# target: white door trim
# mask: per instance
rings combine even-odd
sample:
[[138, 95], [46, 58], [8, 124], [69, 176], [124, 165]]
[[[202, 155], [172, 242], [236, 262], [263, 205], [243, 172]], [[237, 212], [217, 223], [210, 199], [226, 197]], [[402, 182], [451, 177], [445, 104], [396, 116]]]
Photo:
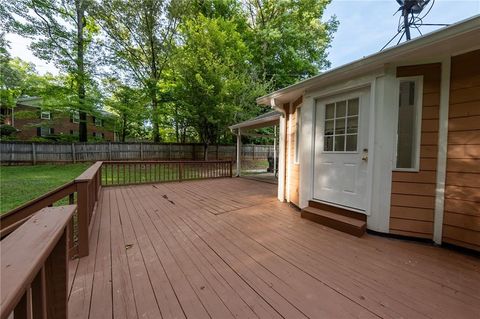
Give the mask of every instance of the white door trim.
[[[369, 90], [369, 115], [368, 140], [367, 144], [369, 160], [367, 163], [366, 184], [367, 189], [365, 193], [367, 197], [365, 204], [365, 210], [360, 209], [324, 201], [314, 198], [315, 181], [311, 181], [309, 199], [326, 203], [330, 205], [345, 208], [357, 212], [362, 213], [368, 216], [371, 212], [372, 198], [371, 200], [373, 181], [373, 163], [374, 155], [373, 150], [374, 146], [375, 124], [375, 94], [376, 76], [368, 78], [368, 80], [362, 79], [348, 87], [337, 88], [324, 90], [308, 96], [313, 100], [313, 120], [312, 143], [311, 154], [310, 171], [313, 176], [315, 175], [315, 142], [317, 119], [317, 101], [322, 99], [322, 103], [327, 103], [331, 100], [334, 100], [340, 96], [347, 99], [352, 96], [359, 95], [357, 94], [367, 87]], [[359, 116], [359, 123], [361, 123], [361, 119]]]
[[443, 222], [444, 216], [444, 202], [447, 159], [448, 143], [448, 125], [449, 103], [450, 84], [451, 64], [451, 57], [447, 57], [442, 61], [441, 68], [441, 84], [440, 101], [438, 143], [437, 164], [435, 204], [434, 223], [434, 241], [437, 245], [442, 243]]

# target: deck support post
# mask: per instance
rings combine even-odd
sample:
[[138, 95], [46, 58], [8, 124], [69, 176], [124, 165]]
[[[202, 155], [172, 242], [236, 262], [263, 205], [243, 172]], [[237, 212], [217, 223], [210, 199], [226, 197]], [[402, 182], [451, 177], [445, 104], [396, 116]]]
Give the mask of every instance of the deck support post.
[[241, 176], [241, 129], [239, 128], [237, 133], [236, 158], [236, 176], [239, 177]]
[[78, 209], [77, 207], [78, 221], [78, 253], [80, 257], [88, 256], [89, 252], [89, 208], [88, 210], [89, 202], [88, 181], [77, 181], [77, 201]]

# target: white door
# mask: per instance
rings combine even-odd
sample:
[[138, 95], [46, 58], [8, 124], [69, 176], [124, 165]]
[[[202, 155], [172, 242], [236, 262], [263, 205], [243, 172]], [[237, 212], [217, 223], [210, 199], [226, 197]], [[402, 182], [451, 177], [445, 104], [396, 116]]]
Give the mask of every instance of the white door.
[[316, 101], [315, 149], [314, 168], [314, 199], [325, 202], [359, 210], [366, 211], [368, 144], [368, 128], [370, 97], [370, 91], [365, 89], [332, 98]]

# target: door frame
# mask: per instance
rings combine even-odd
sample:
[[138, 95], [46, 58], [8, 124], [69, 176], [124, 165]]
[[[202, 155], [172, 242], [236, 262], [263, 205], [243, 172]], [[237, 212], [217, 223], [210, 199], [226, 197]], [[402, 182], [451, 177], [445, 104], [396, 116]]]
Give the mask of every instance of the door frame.
[[[353, 81], [349, 85], [314, 91], [307, 96], [313, 103], [311, 147], [310, 145], [311, 155], [310, 162], [307, 169], [309, 170], [312, 177], [312, 181], [309, 186], [309, 199], [314, 201], [314, 189], [315, 149], [315, 140], [316, 120], [317, 113], [316, 103], [318, 100], [327, 99], [338, 95], [352, 93], [365, 89], [369, 89], [370, 101], [368, 136], [368, 140], [369, 160], [367, 164], [366, 189], [366, 199], [365, 210], [360, 210], [353, 208], [348, 208], [350, 210], [371, 216], [373, 180], [373, 168], [375, 157], [374, 147], [375, 137], [375, 128], [376, 124], [375, 119], [376, 93], [375, 91], [377, 78], [378, 74], [375, 75]], [[336, 206], [343, 208], [347, 208], [348, 207], [328, 202], [329, 205]]]

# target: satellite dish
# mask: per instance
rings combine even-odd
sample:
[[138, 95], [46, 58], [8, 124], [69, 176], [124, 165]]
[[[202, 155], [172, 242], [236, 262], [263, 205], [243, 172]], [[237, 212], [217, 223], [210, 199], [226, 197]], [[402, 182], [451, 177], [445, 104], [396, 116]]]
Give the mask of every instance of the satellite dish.
[[[398, 24], [397, 33], [384, 45], [380, 51], [384, 49], [396, 38], [400, 35], [397, 45], [401, 42], [404, 35], [406, 35], [407, 41], [411, 39], [410, 28], [415, 28], [421, 36], [422, 34], [419, 27], [424, 26], [448, 26], [448, 24], [433, 23], [424, 23], [423, 19], [428, 15], [435, 3], [435, 0], [395, 0], [400, 6], [394, 15], [400, 11], [401, 13]], [[428, 10], [424, 13], [421, 12], [428, 7]]]

